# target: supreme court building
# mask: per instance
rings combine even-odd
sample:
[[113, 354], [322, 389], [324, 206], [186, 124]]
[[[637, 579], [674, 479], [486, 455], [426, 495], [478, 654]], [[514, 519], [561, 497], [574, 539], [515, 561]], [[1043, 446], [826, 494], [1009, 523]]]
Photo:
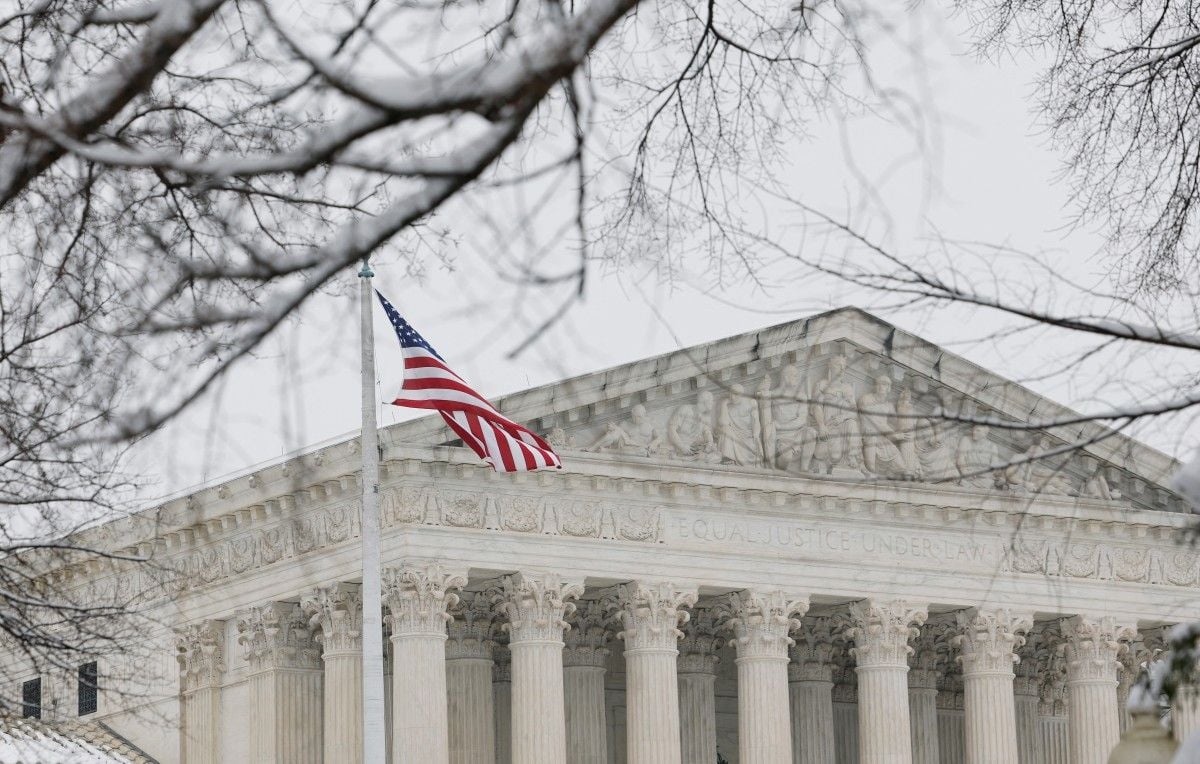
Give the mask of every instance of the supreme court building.
[[[1190, 515], [1165, 485], [1176, 463], [1153, 449], [1089, 423], [1040, 429], [1004, 426], [1066, 418], [1066, 409], [859, 310], [844, 309], [507, 396], [497, 406], [551, 441], [563, 458], [562, 471], [498, 475], [459, 444], [436, 416], [381, 430], [384, 606], [389, 747], [392, 764], [909, 764], [1103, 764], [1127, 721], [1123, 703], [1139, 668], [1159, 655], [1167, 627], [1200, 616], [1200, 554], [1183, 542]], [[139, 665], [146, 691], [137, 705], [106, 689], [106, 665], [99, 665], [99, 715], [110, 727], [162, 762], [355, 762], [362, 754], [358, 440], [324, 447], [167, 503], [148, 522], [122, 521], [94, 532], [117, 547], [147, 550], [178, 573], [163, 596], [161, 632], [145, 635], [155, 657]], [[150, 586], [144, 571], [113, 567], [114, 587]], [[1174, 710], [1177, 731], [1195, 725], [1195, 709]], [[931, 416], [937, 410], [954, 412], [967, 424]]]

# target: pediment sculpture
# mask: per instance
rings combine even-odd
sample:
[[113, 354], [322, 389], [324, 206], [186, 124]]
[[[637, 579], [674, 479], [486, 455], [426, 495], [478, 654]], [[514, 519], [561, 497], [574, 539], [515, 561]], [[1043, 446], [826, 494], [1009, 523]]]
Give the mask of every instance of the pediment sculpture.
[[1093, 464], [1086, 470], [1081, 459], [1045, 433], [1026, 434], [1001, 428], [955, 422], [936, 415], [936, 411], [955, 410], [943, 400], [956, 393], [881, 359], [840, 350], [782, 364], [777, 370], [762, 370], [745, 378], [718, 382], [698, 377], [694, 391], [655, 401], [652, 408], [640, 402], [597, 419], [570, 433], [557, 426], [546, 436], [555, 447], [702, 464], [762, 468], [799, 475], [885, 479], [954, 484], [977, 489], [1110, 500], [1122, 495], [1107, 479], [1103, 465]]

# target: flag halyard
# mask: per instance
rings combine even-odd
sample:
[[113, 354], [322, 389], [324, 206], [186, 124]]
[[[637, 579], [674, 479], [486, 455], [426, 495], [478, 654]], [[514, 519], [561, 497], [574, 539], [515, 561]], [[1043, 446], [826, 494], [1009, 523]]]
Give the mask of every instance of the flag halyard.
[[438, 411], [451, 429], [483, 460], [500, 472], [517, 472], [561, 467], [561, 460], [545, 440], [521, 425], [504, 416], [472, 388], [446, 364], [443, 358], [396, 310], [380, 293], [375, 292], [400, 342], [404, 361], [404, 379], [399, 396], [392, 401], [393, 405]]

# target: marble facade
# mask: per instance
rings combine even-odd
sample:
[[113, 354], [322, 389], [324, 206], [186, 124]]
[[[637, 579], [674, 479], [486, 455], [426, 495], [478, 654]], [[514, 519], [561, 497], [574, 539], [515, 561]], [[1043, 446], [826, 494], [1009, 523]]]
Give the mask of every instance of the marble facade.
[[[501, 410], [548, 435], [564, 457], [563, 471], [497, 476], [429, 419], [382, 430], [383, 573], [392, 762], [481, 764], [745, 764], [1103, 764], [1125, 721], [1123, 702], [1135, 675], [1161, 648], [1163, 628], [1195, 615], [1200, 555], [1180, 542], [1190, 519], [1164, 484], [1175, 463], [1161, 454], [1090, 424], [1025, 429], [1070, 412], [860, 311], [843, 310], [506, 397]], [[174, 724], [151, 726], [114, 702], [101, 709], [111, 725], [163, 761], [356, 761], [361, 665], [356, 442], [335, 444], [214, 486], [159, 508], [151, 524], [135, 518], [91, 531], [97, 543], [152, 551], [173, 575], [117, 566], [63, 572], [116, 591], [163, 590], [163, 652], [179, 669], [147, 685], [154, 709]], [[966, 422], [946, 423], [937, 413], [951, 412]]]

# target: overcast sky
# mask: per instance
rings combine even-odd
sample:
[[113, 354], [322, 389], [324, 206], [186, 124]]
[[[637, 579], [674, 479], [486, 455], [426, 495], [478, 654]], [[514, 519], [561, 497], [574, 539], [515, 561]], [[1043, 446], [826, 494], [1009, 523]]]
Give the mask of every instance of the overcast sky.
[[[912, 133], [881, 117], [861, 116], [846, 120], [829, 113], [813, 123], [811, 140], [795, 145], [787, 175], [788, 194], [835, 214], [849, 214], [899, 251], [921, 251], [932, 235], [1010, 245], [1060, 258], [1063, 270], [1087, 281], [1105, 272], [1095, 234], [1070, 228], [1069, 188], [1061, 179], [1061, 162], [1038, 123], [1032, 94], [1042, 61], [1023, 56], [997, 63], [977, 60], [969, 51], [955, 21], [944, 18], [935, 6], [918, 4], [910, 9], [897, 36], [912, 46], [884, 53], [876, 74], [889, 84], [902, 89], [920, 105], [928, 136], [926, 148], [915, 150]], [[700, 268], [665, 283], [645, 267], [593, 272], [584, 301], [532, 349], [514, 360], [506, 356], [530, 332], [531, 321], [511, 318], [520, 299], [545, 299], [497, 278], [489, 259], [496, 245], [493, 229], [442, 220], [454, 235], [450, 270], [439, 265], [413, 277], [384, 261], [377, 264], [377, 285], [463, 376], [485, 394], [493, 396], [792, 319], [842, 305], [878, 306], [881, 297], [797, 272], [777, 271], [768, 291], [744, 282], [711, 287], [711, 275]], [[348, 271], [341, 294], [321, 294], [254, 359], [238, 366], [219, 388], [140, 450], [138, 465], [151, 476], [150, 495], [166, 495], [356, 430], [359, 423], [358, 358], [354, 275]], [[1038, 371], [1071, 348], [1044, 344], [982, 342], [996, 324], [979, 313], [884, 311], [885, 319], [1067, 404], [1087, 408], [1099, 388], [1066, 374], [1042, 380]], [[379, 313], [376, 325], [381, 400], [389, 399], [399, 385], [399, 348]], [[1153, 445], [1178, 455], [1191, 446], [1182, 423], [1159, 423], [1139, 435]], [[802, 223], [792, 208], [766, 209], [770, 225], [785, 231]], [[407, 414], [381, 404], [380, 424], [397, 422]], [[862, 212], [864, 181], [874, 196], [868, 213]], [[514, 210], [536, 202], [514, 195]]]

